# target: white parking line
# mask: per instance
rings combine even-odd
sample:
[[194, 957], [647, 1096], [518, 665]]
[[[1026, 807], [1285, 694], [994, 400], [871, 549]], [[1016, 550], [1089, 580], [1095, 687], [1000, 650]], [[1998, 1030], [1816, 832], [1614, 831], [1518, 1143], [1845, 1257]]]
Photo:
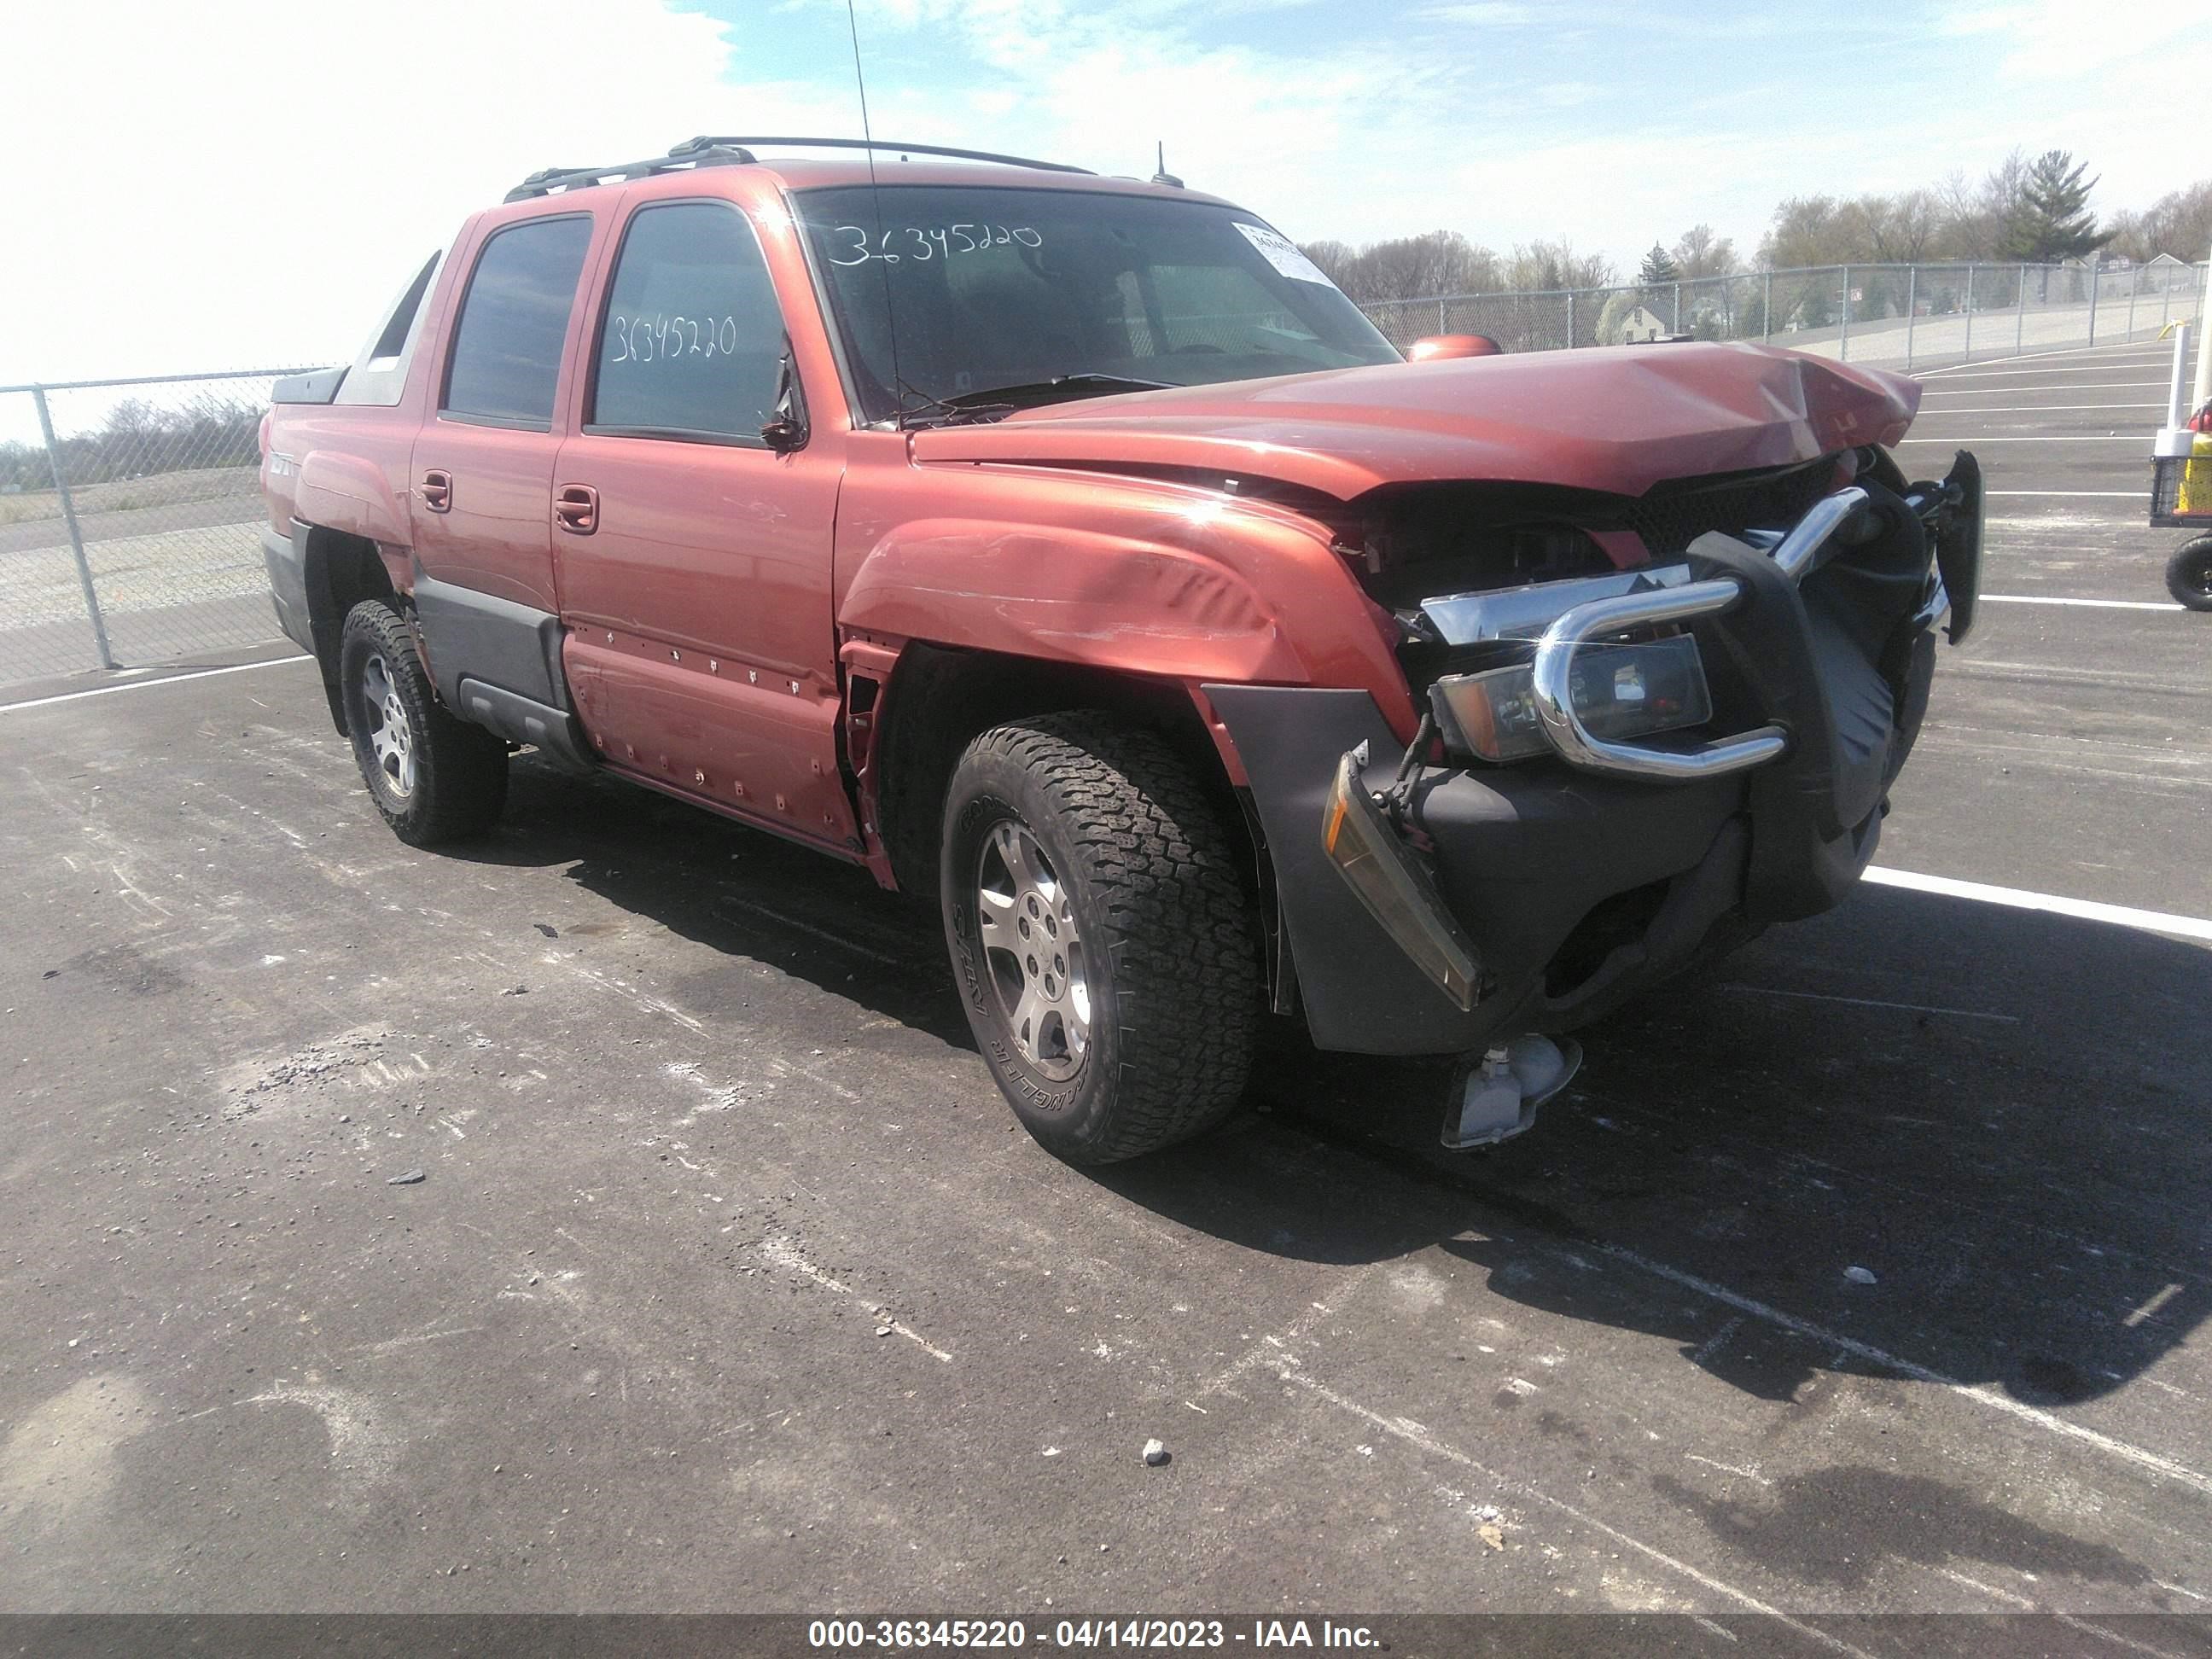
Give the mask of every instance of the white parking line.
[[1602, 1534], [1711, 1592], [1729, 1598], [1751, 1613], [1773, 1620], [1814, 1644], [1862, 1659], [1872, 1659], [1865, 1650], [1762, 1601], [1732, 1583], [1715, 1577], [1547, 1491], [1513, 1478], [1444, 1440], [1416, 1420], [1402, 1415], [1380, 1413], [1299, 1370], [1295, 1356], [1270, 1360], [1270, 1367], [1285, 1385], [1304, 1389], [1334, 1407], [1368, 1423], [1376, 1432], [1395, 1437], [1422, 1452], [1471, 1470], [1489, 1480], [1498, 1490], [1525, 1503], [1541, 1504], [1588, 1530]]
[[133, 681], [13, 703], [0, 704], [0, 714], [44, 707], [82, 699], [167, 685], [199, 678], [256, 670], [283, 664], [310, 660], [304, 653], [292, 656]]
[[1905, 438], [1899, 443], [1966, 445], [1970, 444], [2043, 442], [2101, 442], [2133, 444], [2142, 447], [2148, 460], [2151, 440], [2148, 432], [2106, 434], [2086, 434], [1981, 435]]
[[2149, 1472], [2187, 1486], [2202, 1494], [2212, 1494], [2212, 1474], [2018, 1401], [1993, 1387], [1971, 1384], [1644, 1255], [1626, 1247], [1600, 1243], [1595, 1250], [1718, 1302], [1737, 1311], [1771, 1323], [1869, 1364], [1947, 1389], [1952, 1394], [2062, 1437], [2084, 1443]]
[[2165, 404], [2155, 402], [2140, 403], [2109, 403], [2064, 405], [2027, 405], [1956, 408], [1947, 407], [1937, 412], [1948, 416], [1959, 415], [1977, 416], [2002, 413], [2045, 412], [2071, 412], [2099, 410], [2154, 410], [2166, 409]]
[[1923, 398], [1933, 397], [1966, 397], [1996, 395], [2027, 395], [2039, 390], [2047, 390], [2057, 394], [2069, 394], [2086, 390], [2117, 389], [2165, 389], [2167, 384], [2165, 380], [2138, 382], [2072, 383], [2041, 387], [2030, 386], [2002, 388], [1925, 388]]
[[1983, 368], [1974, 372], [1933, 371], [1919, 378], [1930, 380], [1940, 374], [1954, 379], [1981, 379], [2065, 375], [2124, 370], [2142, 371], [2160, 366], [2154, 361], [2120, 362], [2108, 360], [2094, 363], [2028, 369]]
[[2182, 612], [2185, 608], [2176, 603], [2037, 596], [2021, 596], [1984, 593], [1979, 596], [1984, 602], [2010, 603], [2093, 608], [2105, 608]]
[[2145, 492], [2142, 489], [2124, 490], [1992, 490], [1985, 492], [1987, 498], [2124, 498], [2133, 500], [2144, 498]]
[[1984, 358], [1929, 373], [1934, 374], [1960, 374], [1976, 368], [1987, 372], [2007, 372], [1998, 366], [2006, 363], [2043, 363], [2056, 360], [2091, 355], [2107, 363], [2125, 357], [2142, 357], [2148, 360], [2170, 358], [2171, 350], [2160, 346], [2130, 342], [2106, 346], [2088, 345], [2015, 355], [2009, 358]]
[[2188, 939], [2212, 940], [2212, 921], [2068, 897], [1869, 866], [1863, 875], [1869, 883], [2132, 927]]

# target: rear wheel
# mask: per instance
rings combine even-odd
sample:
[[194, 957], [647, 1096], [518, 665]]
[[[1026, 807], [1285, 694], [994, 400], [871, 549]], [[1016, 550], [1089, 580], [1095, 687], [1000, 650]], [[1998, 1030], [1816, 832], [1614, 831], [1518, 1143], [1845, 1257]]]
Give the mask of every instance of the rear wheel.
[[2168, 590], [2177, 601], [2193, 611], [2212, 611], [2212, 536], [2202, 536], [2185, 544], [2168, 563], [2166, 574]]
[[411, 636], [399, 612], [384, 600], [364, 600], [349, 612], [342, 634], [339, 681], [348, 730], [360, 769], [379, 811], [400, 840], [424, 847], [480, 833], [497, 819], [504, 803], [507, 782], [507, 749], [502, 738], [459, 720], [438, 702]]
[[947, 941], [971, 1027], [996, 1080], [1025, 1127], [1048, 1149], [1074, 1162], [1103, 1163], [1134, 1157], [1202, 1133], [1233, 1111], [1243, 1091], [1261, 1012], [1259, 927], [1227, 824], [1194, 769], [1159, 738], [1089, 712], [1042, 716], [994, 728], [974, 740], [956, 768], [946, 806], [939, 879]]

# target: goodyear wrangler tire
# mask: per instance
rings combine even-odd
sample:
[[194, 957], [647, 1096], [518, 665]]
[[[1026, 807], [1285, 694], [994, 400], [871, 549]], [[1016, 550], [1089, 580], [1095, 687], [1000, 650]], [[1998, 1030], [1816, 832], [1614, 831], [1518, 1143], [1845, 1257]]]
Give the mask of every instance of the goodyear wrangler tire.
[[945, 806], [939, 881], [947, 944], [969, 1020], [987, 1063], [1021, 1121], [1045, 1148], [1074, 1163], [1100, 1164], [1132, 1158], [1199, 1134], [1229, 1115], [1242, 1097], [1262, 1011], [1260, 929], [1228, 826], [1193, 769], [1158, 737], [1090, 712], [1036, 717], [989, 730], [971, 743], [956, 768]]
[[404, 620], [391, 605], [380, 600], [363, 600], [347, 615], [341, 639], [339, 682], [349, 733], [358, 764], [380, 813], [402, 842], [422, 848], [483, 833], [503, 810], [508, 779], [508, 757], [505, 741], [456, 717], [438, 701]]

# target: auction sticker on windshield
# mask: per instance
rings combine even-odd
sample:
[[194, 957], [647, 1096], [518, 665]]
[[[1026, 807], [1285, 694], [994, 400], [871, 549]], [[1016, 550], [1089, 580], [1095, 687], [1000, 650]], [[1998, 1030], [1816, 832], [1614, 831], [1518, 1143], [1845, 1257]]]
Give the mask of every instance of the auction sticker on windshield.
[[1240, 222], [1231, 222], [1246, 240], [1262, 254], [1279, 274], [1293, 279], [1333, 287], [1331, 280], [1293, 244], [1272, 229]]

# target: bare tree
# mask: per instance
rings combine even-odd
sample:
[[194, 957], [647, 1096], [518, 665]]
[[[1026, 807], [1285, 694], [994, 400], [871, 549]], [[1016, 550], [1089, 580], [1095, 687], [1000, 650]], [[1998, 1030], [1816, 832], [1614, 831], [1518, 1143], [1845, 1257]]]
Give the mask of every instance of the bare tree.
[[1387, 240], [1353, 250], [1337, 241], [1310, 245], [1307, 252], [1349, 297], [1361, 303], [1495, 290], [1499, 286], [1500, 265], [1493, 251], [1472, 243], [1460, 233], [1440, 230], [1414, 236]]
[[1340, 289], [1346, 289], [1352, 279], [1352, 270], [1358, 252], [1350, 245], [1340, 240], [1326, 239], [1300, 245], [1300, 251]]
[[1508, 290], [1548, 292], [1609, 286], [1615, 281], [1616, 270], [1611, 261], [1601, 254], [1577, 254], [1568, 240], [1516, 245], [1500, 272]]
[[1925, 188], [1909, 191], [1893, 198], [1869, 197], [1864, 199], [1871, 249], [1876, 259], [1887, 263], [1915, 264], [1925, 258], [1943, 226], [1942, 201], [1935, 191]]
[[1733, 275], [1741, 267], [1731, 239], [1717, 235], [1709, 224], [1699, 223], [1683, 234], [1672, 250], [1674, 260], [1686, 280]]
[[2115, 215], [2112, 222], [2116, 229], [2113, 248], [2141, 262], [2165, 253], [2186, 261], [2201, 260], [2212, 245], [2212, 179], [2207, 179], [2158, 198], [2147, 210]]
[[1850, 256], [1847, 240], [1850, 232], [1839, 203], [1832, 197], [1822, 195], [1785, 199], [1777, 209], [1773, 223], [1759, 246], [1759, 263], [1766, 269], [1788, 269], [1841, 263]]

